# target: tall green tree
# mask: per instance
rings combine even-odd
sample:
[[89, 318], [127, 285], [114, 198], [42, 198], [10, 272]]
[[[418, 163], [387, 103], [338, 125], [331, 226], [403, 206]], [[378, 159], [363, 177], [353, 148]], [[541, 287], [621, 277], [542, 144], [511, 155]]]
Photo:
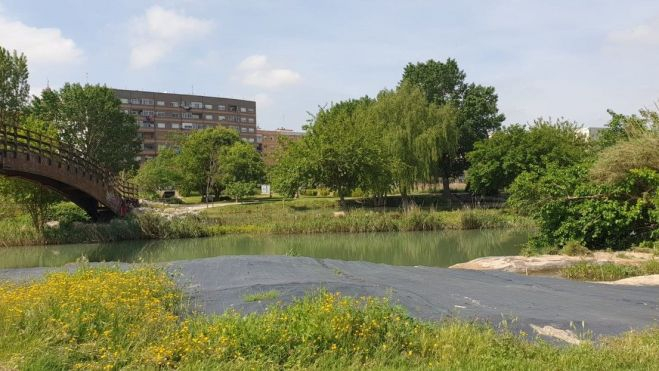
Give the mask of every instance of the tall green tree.
[[379, 125], [393, 184], [401, 193], [404, 209], [409, 206], [409, 194], [418, 181], [426, 181], [434, 174], [433, 170], [448, 157], [453, 155], [457, 147], [457, 139], [455, 123], [455, 114], [453, 108], [447, 105], [440, 106], [428, 102], [420, 88], [408, 82], [404, 82], [395, 90], [384, 90], [378, 95], [377, 102], [374, 106], [372, 119], [376, 121]]
[[183, 176], [181, 182], [181, 189], [184, 193], [188, 193], [192, 191], [197, 191], [207, 199], [210, 194], [217, 196], [225, 189], [220, 177], [221, 155], [224, 149], [229, 147], [240, 140], [238, 133], [234, 130], [218, 127], [195, 131], [182, 138], [179, 144], [179, 148], [180, 152], [177, 161]]
[[242, 141], [238, 141], [229, 147], [225, 148], [220, 156], [220, 173], [222, 183], [226, 186], [225, 193], [235, 198], [236, 202], [248, 195], [253, 195], [258, 184], [264, 181], [265, 173], [264, 164], [260, 155], [253, 146]]
[[358, 100], [351, 100], [338, 103], [327, 109], [322, 108], [311, 121], [304, 139], [308, 148], [313, 149], [309, 153], [312, 168], [313, 183], [330, 189], [336, 192], [340, 199], [341, 206], [345, 206], [345, 197], [349, 196], [356, 188], [365, 183], [365, 179], [378, 171], [383, 165], [377, 144], [373, 142], [374, 136], [366, 130], [365, 123], [369, 115], [368, 111], [373, 102], [370, 98], [366, 97]]
[[26, 57], [22, 54], [18, 55], [16, 51], [10, 53], [7, 49], [0, 47], [0, 125], [17, 125], [21, 114], [25, 111], [29, 98], [29, 85], [27, 81], [29, 75]]
[[518, 125], [513, 125], [496, 132], [488, 139], [480, 141], [475, 144], [474, 150], [468, 153], [468, 159], [471, 164], [467, 172], [471, 189], [474, 193], [482, 195], [495, 195], [511, 184], [518, 175], [526, 171], [545, 168], [551, 165], [563, 167], [570, 166], [582, 162], [590, 156], [590, 146], [586, 139], [578, 132], [578, 126], [571, 122], [563, 120], [554, 121], [538, 119], [529, 127]]
[[174, 189], [180, 184], [182, 176], [181, 171], [177, 164], [175, 151], [169, 149], [165, 149], [160, 151], [155, 158], [147, 160], [139, 169], [133, 180], [138, 186], [140, 192], [145, 198], [158, 198], [158, 192], [162, 190]]
[[88, 159], [111, 171], [116, 172], [132, 168], [136, 166], [135, 158], [140, 150], [141, 142], [138, 136], [138, 128], [134, 117], [120, 110], [120, 102], [111, 89], [100, 85], [84, 85], [67, 83], [59, 90], [45, 89], [40, 96], [34, 98], [32, 108], [33, 112], [39, 119], [52, 123], [57, 129], [62, 142], [72, 146], [81, 152]]
[[[15, 50], [12, 54], [0, 46], [0, 125], [17, 125], [27, 127], [31, 130], [42, 132], [47, 130], [46, 124], [27, 114], [27, 108], [29, 96], [28, 71], [26, 57], [22, 54], [18, 55]], [[61, 199], [58, 194], [46, 188], [27, 181], [15, 178], [0, 177], [0, 198], [17, 205], [30, 216], [34, 228], [41, 232], [47, 220], [48, 212], [51, 206]]]
[[300, 189], [308, 185], [312, 177], [311, 173], [313, 170], [310, 157], [312, 152], [307, 146], [307, 142], [303, 140], [299, 141], [293, 141], [283, 137], [278, 137], [279, 144], [274, 155], [275, 160], [273, 165], [268, 169], [268, 179], [274, 191], [290, 198], [294, 197], [299, 193]]
[[424, 93], [429, 102], [440, 105], [451, 104], [457, 109], [457, 116], [456, 123], [458, 131], [458, 143], [457, 150], [452, 154], [445, 154], [443, 160], [439, 165], [442, 178], [444, 191], [449, 193], [449, 178], [462, 175], [468, 166], [466, 154], [472, 150], [476, 141], [486, 139], [490, 133], [500, 128], [505, 116], [498, 111], [497, 103], [498, 99], [494, 87], [465, 83], [466, 75], [459, 67], [455, 60], [449, 58], [444, 62], [429, 60], [423, 63], [409, 64], [405, 67], [401, 83], [406, 81], [420, 87]]

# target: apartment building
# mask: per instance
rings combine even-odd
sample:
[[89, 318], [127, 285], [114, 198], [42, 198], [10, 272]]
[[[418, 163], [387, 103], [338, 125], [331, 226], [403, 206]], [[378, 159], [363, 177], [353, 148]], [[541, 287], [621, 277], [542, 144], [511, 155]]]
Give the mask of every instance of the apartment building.
[[301, 139], [304, 135], [304, 132], [297, 132], [289, 129], [279, 128], [276, 130], [263, 130], [257, 127], [257, 134], [256, 139], [257, 147], [262, 154], [263, 157], [266, 164], [270, 165], [274, 163], [273, 153], [278, 149], [279, 137], [283, 136], [293, 141]]
[[173, 139], [176, 135], [194, 130], [220, 126], [236, 130], [242, 139], [257, 146], [256, 121], [256, 103], [252, 101], [216, 97], [131, 90], [113, 89], [116, 95], [120, 99], [122, 109], [126, 112], [134, 115], [139, 126], [139, 134], [143, 143], [143, 148], [138, 160], [143, 161], [157, 155], [159, 151], [172, 145]]

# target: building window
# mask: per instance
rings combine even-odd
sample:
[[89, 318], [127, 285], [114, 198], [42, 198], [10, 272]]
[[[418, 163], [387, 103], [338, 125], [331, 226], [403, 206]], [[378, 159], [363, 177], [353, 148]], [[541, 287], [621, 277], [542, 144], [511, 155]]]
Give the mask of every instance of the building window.
[[213, 108], [214, 107], [210, 104], [206, 104], [204, 107], [206, 108], [204, 109], [212, 110]]
[[200, 119], [201, 117], [201, 115], [199, 114], [192, 114], [192, 118], [195, 119]]
[[158, 150], [160, 151], [164, 150], [168, 148], [168, 145], [166, 144], [158, 144]]
[[156, 102], [156, 105], [160, 106], [164, 106], [165, 104], [165, 102], [164, 101], [160, 101], [160, 100]]
[[218, 110], [223, 111], [227, 110], [226, 109], [226, 106], [221, 104], [219, 105], [218, 106]]
[[141, 99], [142, 106], [143, 105], [152, 105], [154, 104], [154, 100], [152, 99], [148, 99], [145, 98]]
[[191, 102], [190, 106], [191, 108], [195, 108], [199, 109], [203, 108], [203, 104], [200, 102]]
[[226, 116], [222, 115], [221, 115], [219, 117], [218, 115], [218, 120], [221, 121], [226, 121]]
[[182, 112], [181, 114], [181, 118], [186, 118], [188, 119], [193, 118], [193, 114], [189, 112]]
[[180, 124], [176, 123], [172, 123], [171, 126], [172, 129], [180, 129]]
[[251, 124], [255, 123], [255, 119], [253, 118], [248, 118], [248, 123], [253, 123]]
[[240, 120], [240, 122], [245, 123], [247, 122], [247, 118], [243, 117], [241, 117]]
[[191, 123], [182, 123], [182, 127], [184, 130], [188, 130], [193, 129], [194, 125]]
[[148, 122], [142, 122], [141, 124], [140, 122], [140, 127], [143, 128], [153, 128], [155, 127], [154, 123]]
[[237, 112], [238, 108], [237, 106], [233, 105], [229, 105], [229, 111], [233, 112]]
[[146, 110], [142, 110], [140, 114], [142, 115], [140, 116], [144, 116], [146, 117], [150, 116], [154, 116], [155, 112], [154, 111]]
[[171, 115], [171, 117], [175, 118], [179, 118], [180, 117], [180, 113], [176, 112], [172, 112]]
[[248, 140], [250, 143], [254, 143], [254, 138], [248, 138]]
[[158, 117], [166, 117], [167, 115], [167, 113], [166, 112], [158, 111], [156, 113], [157, 118]]
[[140, 104], [140, 100], [137, 98], [132, 98], [131, 100], [131, 104]]
[[228, 117], [228, 121], [233, 122], [237, 121], [236, 120], [236, 116], [231, 115], [229, 116]]
[[145, 143], [144, 146], [144, 150], [150, 151], [154, 151], [155, 149], [155, 144], [153, 143]]
[[213, 120], [213, 115], [207, 114], [206, 116], [205, 114], [205, 119], [208, 120]]
[[179, 107], [179, 103], [177, 102], [172, 102], [170, 103], [172, 107]]
[[240, 112], [245, 113], [247, 112], [247, 108], [245, 107], [240, 107]]
[[248, 108], [248, 112], [253, 113], [255, 112], [255, 109], [253, 108]]
[[241, 130], [241, 132], [245, 133], [246, 131], [247, 133], [247, 128], [246, 127], [242, 127]]
[[253, 128], [248, 128], [248, 130], [250, 133], [254, 133], [255, 131], [255, 129]]
[[124, 104], [128, 104], [129, 102], [130, 101], [126, 98], [120, 98], [121, 103]]
[[157, 128], [163, 129], [166, 128], [166, 124], [164, 123], [157, 123]]

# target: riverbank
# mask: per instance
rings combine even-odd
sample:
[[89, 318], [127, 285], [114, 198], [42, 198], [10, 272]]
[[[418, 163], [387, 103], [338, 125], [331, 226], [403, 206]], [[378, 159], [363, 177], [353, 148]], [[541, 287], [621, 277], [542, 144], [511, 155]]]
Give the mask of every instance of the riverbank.
[[534, 227], [531, 220], [510, 214], [501, 209], [465, 209], [444, 211], [421, 207], [405, 212], [397, 208], [385, 208], [361, 207], [353, 201], [352, 208], [341, 210], [335, 198], [303, 198], [294, 200], [263, 200], [242, 204], [221, 204], [214, 207], [194, 206], [153, 206], [140, 209], [126, 219], [115, 219], [108, 223], [74, 223], [46, 229], [41, 234], [30, 224], [28, 218], [13, 218], [0, 221], [0, 246], [10, 246], [119, 241], [124, 240], [190, 238], [234, 234], [295, 234], [318, 233], [349, 233], [483, 229], [508, 228], [528, 229]]
[[[471, 368], [543, 369], [550, 363], [552, 368], [607, 369], [651, 368], [659, 362], [659, 333], [652, 326], [659, 313], [655, 289], [590, 284], [539, 277], [526, 277], [500, 272], [482, 272], [416, 267], [397, 267], [369, 263], [289, 257], [224, 257], [168, 264], [167, 272], [175, 272], [176, 285], [162, 271], [123, 265], [127, 272], [89, 268], [73, 275], [59, 274], [43, 282], [25, 286], [13, 283], [1, 285], [0, 298], [11, 305], [0, 306], [0, 326], [9, 326], [13, 331], [0, 330], [0, 366], [20, 368], [173, 367], [192, 369], [205, 368], [370, 368]], [[49, 269], [0, 270], [0, 280], [40, 279]], [[537, 336], [569, 344], [562, 347], [532, 340]], [[294, 301], [321, 288], [327, 291], [302, 300]], [[276, 309], [275, 302], [296, 303], [284, 309]], [[269, 292], [278, 292], [260, 300], [245, 300]], [[254, 314], [245, 317], [225, 310]], [[365, 295], [373, 299], [349, 299]]]

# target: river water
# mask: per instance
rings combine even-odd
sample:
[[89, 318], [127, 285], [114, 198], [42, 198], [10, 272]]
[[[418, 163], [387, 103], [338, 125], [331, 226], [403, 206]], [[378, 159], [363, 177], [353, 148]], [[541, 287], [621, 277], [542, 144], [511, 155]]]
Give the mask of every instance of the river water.
[[75, 262], [83, 257], [92, 262], [112, 261], [123, 262], [161, 262], [196, 259], [225, 255], [285, 255], [346, 260], [358, 260], [395, 265], [447, 267], [454, 264], [485, 256], [517, 254], [532, 232], [521, 230], [472, 230], [466, 231], [417, 232], [399, 233], [286, 235], [236, 235], [207, 238], [154, 241], [129, 241], [112, 243], [0, 248], [0, 268], [53, 267]]

